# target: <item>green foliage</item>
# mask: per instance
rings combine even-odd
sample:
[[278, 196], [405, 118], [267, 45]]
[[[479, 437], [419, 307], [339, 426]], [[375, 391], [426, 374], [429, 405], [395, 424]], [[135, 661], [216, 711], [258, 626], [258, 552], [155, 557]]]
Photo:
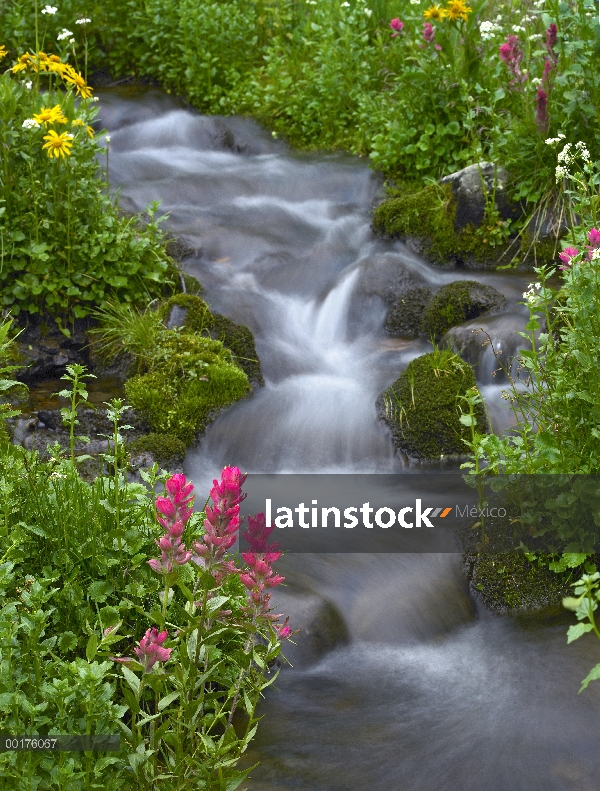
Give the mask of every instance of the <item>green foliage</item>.
[[[465, 454], [467, 447], [466, 442], [471, 436], [470, 425], [461, 420], [461, 411], [457, 401], [468, 391], [476, 388], [473, 370], [460, 357], [451, 351], [436, 349], [430, 353], [412, 360], [397, 380], [383, 395], [386, 421], [390, 427], [397, 447], [410, 456], [423, 459], [438, 458], [442, 455]], [[487, 426], [483, 405], [478, 402], [474, 409], [474, 418], [478, 432], [484, 433]]]
[[4, 420], [9, 417], [12, 417], [20, 413], [12, 408], [10, 404], [4, 401], [4, 396], [13, 390], [19, 387], [26, 388], [24, 384], [16, 380], [5, 378], [7, 374], [19, 369], [21, 366], [6, 364], [13, 360], [14, 356], [14, 348], [13, 344], [14, 338], [10, 338], [10, 331], [12, 324], [12, 320], [8, 319], [0, 323], [0, 440], [7, 438]]
[[[570, 627], [568, 631], [568, 644], [591, 631], [600, 639], [600, 632], [597, 625], [595, 615], [600, 599], [600, 573], [593, 568], [588, 570], [578, 581], [573, 584], [575, 596], [563, 598], [563, 606], [575, 613], [579, 623]], [[582, 682], [580, 692], [587, 688], [591, 681], [600, 679], [600, 664], [597, 664]]]

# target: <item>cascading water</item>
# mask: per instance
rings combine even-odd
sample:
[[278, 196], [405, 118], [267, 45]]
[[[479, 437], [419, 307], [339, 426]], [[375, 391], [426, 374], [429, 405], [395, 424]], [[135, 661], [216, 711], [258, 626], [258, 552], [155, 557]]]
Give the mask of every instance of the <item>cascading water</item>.
[[[412, 358], [427, 350], [426, 344], [388, 339], [383, 334], [385, 273], [401, 268], [436, 286], [466, 277], [494, 285], [512, 306], [501, 316], [471, 325], [486, 328], [496, 348], [508, 358], [516, 352], [515, 332], [524, 326], [524, 310], [516, 305], [527, 282], [520, 276], [440, 271], [426, 264], [400, 243], [375, 239], [369, 229], [369, 212], [381, 184], [364, 163], [347, 157], [295, 155], [249, 120], [200, 117], [157, 93], [134, 98], [107, 92], [102, 98], [102, 121], [111, 133], [111, 186], [121, 188], [123, 207], [138, 211], [154, 199], [169, 213], [168, 227], [196, 251], [183, 266], [202, 281], [212, 308], [253, 329], [266, 385], [225, 412], [210, 426], [198, 448], [188, 453], [187, 471], [201, 492], [224, 464], [234, 464], [253, 472], [398, 472], [403, 468], [375, 411], [375, 399]], [[349, 641], [307, 667], [285, 670], [264, 704], [265, 717], [247, 760], [261, 760], [249, 786], [256, 791], [308, 790], [495, 791], [590, 789], [599, 787], [597, 692], [593, 687], [577, 698], [578, 682], [596, 661], [593, 643], [565, 646], [565, 625], [503, 618], [481, 612], [475, 617], [454, 555], [291, 555], [279, 561], [289, 584], [288, 601], [309, 591], [332, 603], [345, 620]], [[500, 378], [492, 374], [498, 366], [489, 348], [475, 344], [472, 360], [496, 425], [508, 425], [511, 413], [499, 407]]]

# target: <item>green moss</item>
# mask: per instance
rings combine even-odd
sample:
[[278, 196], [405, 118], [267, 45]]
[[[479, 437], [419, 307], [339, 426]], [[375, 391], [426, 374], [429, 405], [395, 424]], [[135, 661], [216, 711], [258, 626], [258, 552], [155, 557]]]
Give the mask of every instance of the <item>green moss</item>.
[[535, 561], [530, 562], [523, 553], [512, 552], [499, 554], [470, 554], [465, 556], [468, 575], [474, 588], [478, 592], [486, 606], [494, 610], [533, 608], [538, 609], [553, 606], [559, 606], [563, 597], [572, 595], [570, 584], [580, 576], [576, 570], [570, 570], [558, 574], [548, 569], [548, 567]]
[[498, 308], [504, 307], [505, 303], [504, 297], [492, 287], [474, 281], [460, 280], [441, 287], [426, 307], [422, 315], [421, 330], [427, 336], [437, 341], [451, 328], [471, 319]]
[[176, 305], [187, 310], [187, 314], [184, 321], [184, 330], [188, 332], [201, 333], [206, 332], [214, 339], [220, 340], [224, 346], [231, 350], [234, 360], [247, 375], [250, 382], [254, 385], [260, 385], [264, 383], [252, 333], [246, 326], [237, 324], [230, 319], [219, 314], [213, 314], [206, 302], [199, 297], [189, 294], [177, 294], [170, 299], [162, 310], [165, 318], [169, 315], [172, 306]]
[[520, 245], [515, 245], [513, 239], [505, 238], [506, 231], [499, 217], [478, 229], [470, 225], [457, 232], [455, 227], [456, 219], [456, 205], [451, 184], [433, 184], [416, 191], [412, 183], [405, 188], [398, 186], [388, 192], [394, 196], [380, 204], [374, 211], [372, 226], [376, 233], [397, 238], [415, 237], [420, 241], [422, 252], [434, 263], [441, 266], [466, 266], [470, 268], [492, 268], [496, 266], [509, 266], [517, 264], [527, 266], [549, 262], [554, 259], [554, 241], [543, 240], [534, 244], [527, 238]]
[[250, 388], [247, 376], [234, 362], [230, 352], [219, 341], [193, 334], [166, 330], [161, 341], [160, 353], [155, 356], [151, 370], [133, 377], [126, 382], [125, 388], [128, 401], [154, 432], [172, 434], [186, 444], [191, 444], [199, 432], [203, 431], [219, 410], [246, 395]]
[[139, 438], [128, 444], [128, 449], [131, 455], [144, 452], [150, 452], [159, 463], [164, 464], [170, 464], [174, 466], [178, 466], [183, 463], [186, 453], [186, 446], [180, 439], [171, 434], [150, 433]]
[[[465, 454], [466, 448], [463, 440], [470, 439], [470, 428], [460, 423], [460, 411], [457, 398], [476, 386], [473, 371], [469, 365], [452, 352], [437, 349], [430, 353], [414, 359], [391, 387], [381, 395], [378, 403], [380, 414], [390, 427], [396, 446], [410, 456], [422, 459], [433, 459], [445, 455]], [[477, 409], [477, 429], [483, 433], [488, 429], [482, 403]]]

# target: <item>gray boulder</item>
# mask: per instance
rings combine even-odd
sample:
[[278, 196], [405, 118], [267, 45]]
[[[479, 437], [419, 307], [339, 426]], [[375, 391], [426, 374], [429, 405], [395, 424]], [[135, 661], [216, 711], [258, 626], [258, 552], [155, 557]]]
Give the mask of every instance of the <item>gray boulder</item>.
[[504, 168], [495, 166], [492, 162], [481, 162], [466, 167], [441, 179], [440, 184], [451, 184], [456, 202], [456, 213], [455, 228], [457, 232], [470, 224], [476, 227], [480, 226], [484, 218], [486, 207], [486, 193], [490, 200], [495, 192], [496, 206], [502, 219], [516, 218], [522, 213], [519, 206], [511, 203], [507, 198], [506, 191], [509, 179], [509, 174]]

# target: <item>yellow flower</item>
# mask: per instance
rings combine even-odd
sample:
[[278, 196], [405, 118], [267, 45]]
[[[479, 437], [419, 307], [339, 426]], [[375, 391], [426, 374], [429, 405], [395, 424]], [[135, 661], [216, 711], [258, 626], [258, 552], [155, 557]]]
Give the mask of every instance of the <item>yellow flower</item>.
[[26, 69], [31, 65], [32, 57], [30, 53], [26, 53], [19, 57], [18, 61], [11, 69], [12, 73], [17, 73]]
[[52, 108], [42, 108], [39, 114], [34, 114], [33, 117], [38, 123], [46, 125], [49, 124], [62, 123], [67, 123], [67, 119], [62, 112], [61, 106], [57, 104]]
[[468, 17], [468, 13], [472, 12], [472, 8], [465, 5], [464, 0], [450, 0], [445, 10], [445, 16], [452, 21], [456, 21], [460, 19], [467, 21]]
[[53, 130], [50, 130], [48, 134], [42, 138], [47, 141], [42, 148], [47, 150], [48, 155], [50, 158], [54, 157], [58, 159], [63, 156], [69, 156], [71, 153], [70, 149], [73, 145], [72, 140], [73, 136], [65, 132], [58, 134]]
[[92, 90], [86, 83], [81, 74], [77, 72], [70, 66], [67, 64], [62, 75], [65, 80], [75, 86], [78, 94], [84, 99], [90, 98], [92, 94]]
[[4, 58], [7, 55], [7, 51], [4, 45], [0, 45], [0, 60]]
[[94, 138], [94, 131], [92, 127], [86, 124], [82, 119], [77, 118], [72, 121], [72, 126], [81, 127], [85, 127], [86, 131], [90, 138]]
[[424, 11], [424, 17], [431, 20], [438, 21], [442, 20], [447, 15], [445, 9], [440, 8], [440, 6], [436, 4]]
[[88, 134], [90, 138], [94, 138], [94, 130], [92, 127], [88, 125], [86, 128]]

